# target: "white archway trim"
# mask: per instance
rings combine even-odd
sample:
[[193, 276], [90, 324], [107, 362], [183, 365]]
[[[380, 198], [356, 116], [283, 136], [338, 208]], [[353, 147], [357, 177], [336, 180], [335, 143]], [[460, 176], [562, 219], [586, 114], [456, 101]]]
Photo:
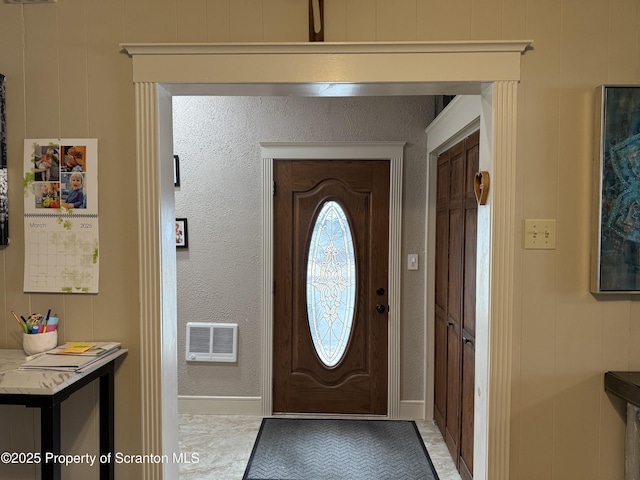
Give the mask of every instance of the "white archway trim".
[[479, 94], [482, 83], [497, 80], [520, 80], [520, 56], [531, 42], [525, 41], [464, 42], [327, 43], [322, 42], [304, 43], [224, 44], [120, 44], [134, 59], [133, 82], [151, 82], [173, 84], [176, 89], [173, 93], [181, 91], [181, 84], [208, 84], [213, 82], [224, 85], [243, 84], [246, 89], [256, 89], [265, 84], [282, 85], [306, 84], [308, 94], [327, 96], [349, 93], [349, 86], [361, 84], [375, 87], [378, 83], [389, 95], [389, 87], [396, 84], [404, 89], [397, 94], [405, 94], [414, 82], [419, 84], [421, 94], [440, 94], [450, 92], [457, 94]]
[[[171, 162], [159, 162], [159, 151], [172, 150], [171, 96], [155, 83], [137, 83], [135, 87], [136, 101], [137, 160], [136, 165], [138, 184], [138, 243], [139, 265], [140, 325], [141, 403], [142, 444], [145, 453], [166, 453], [179, 452], [177, 430], [177, 315], [176, 262], [174, 222], [173, 172]], [[143, 479], [179, 478], [178, 466], [172, 462], [166, 464], [147, 462], [142, 465]]]
[[388, 318], [388, 403], [387, 416], [393, 419], [400, 418], [400, 306], [402, 199], [402, 182], [404, 142], [371, 142], [275, 143], [263, 142], [262, 146], [264, 207], [263, 226], [263, 250], [264, 266], [263, 271], [264, 299], [263, 314], [264, 318], [262, 340], [263, 376], [262, 393], [263, 415], [272, 415], [273, 341], [273, 208], [274, 202], [272, 192], [274, 159], [306, 160], [310, 159], [339, 160], [353, 159], [390, 160], [389, 246], [389, 275], [388, 296], [390, 308]]
[[[514, 286], [514, 267], [516, 232], [516, 181], [517, 97], [518, 83], [514, 81], [499, 81], [485, 87], [482, 96], [480, 155], [480, 170], [490, 171], [492, 184], [487, 207], [478, 210], [478, 224], [484, 227], [478, 229], [476, 319], [489, 327], [477, 330], [476, 343], [476, 388], [477, 392], [474, 422], [485, 434], [474, 436], [474, 472], [484, 472], [487, 479], [509, 479], [509, 469], [511, 398], [512, 337]], [[478, 363], [478, 358], [486, 360], [487, 364]]]
[[[482, 423], [476, 424], [474, 471], [475, 480], [509, 478], [511, 359], [511, 327], [513, 320], [513, 266], [515, 221], [514, 208], [517, 101], [517, 83], [520, 79], [520, 57], [531, 41], [514, 42], [478, 42], [362, 44], [285, 44], [237, 45], [121, 45], [132, 56], [135, 87], [137, 172], [139, 180], [138, 203], [138, 227], [141, 334], [140, 345], [142, 434], [143, 453], [177, 452], [177, 416], [172, 416], [176, 396], [177, 372], [168, 356], [175, 347], [175, 337], [170, 333], [176, 328], [175, 295], [175, 271], [171, 274], [169, 248], [174, 211], [166, 198], [173, 190], [170, 176], [166, 175], [173, 153], [162, 126], [171, 125], [171, 95], [182, 94], [283, 94], [330, 95], [334, 88], [353, 95], [453, 94], [480, 94], [482, 99], [480, 167], [492, 173], [492, 186], [488, 204], [479, 214], [478, 255], [485, 263], [479, 266], [480, 301], [478, 307], [485, 323], [485, 331], [478, 331], [476, 348], [485, 351], [487, 358], [477, 364], [477, 381], [487, 386], [478, 390], [476, 417], [482, 416]], [[144, 465], [143, 479], [175, 478], [171, 465]]]

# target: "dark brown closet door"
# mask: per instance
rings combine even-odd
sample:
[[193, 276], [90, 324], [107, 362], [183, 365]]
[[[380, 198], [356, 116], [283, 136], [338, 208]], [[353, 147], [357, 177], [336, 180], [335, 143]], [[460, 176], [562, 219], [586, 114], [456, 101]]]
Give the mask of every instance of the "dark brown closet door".
[[473, 453], [473, 431], [475, 351], [475, 288], [477, 225], [477, 204], [473, 190], [473, 181], [479, 165], [478, 160], [479, 134], [475, 133], [439, 156], [437, 171], [436, 238], [435, 342], [435, 420], [463, 478], [472, 478]]

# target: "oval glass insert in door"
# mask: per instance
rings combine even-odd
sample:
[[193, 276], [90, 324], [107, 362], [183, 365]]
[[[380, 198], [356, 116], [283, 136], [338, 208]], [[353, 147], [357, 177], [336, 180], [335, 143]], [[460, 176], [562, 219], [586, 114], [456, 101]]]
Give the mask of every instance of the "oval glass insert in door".
[[354, 317], [356, 276], [353, 236], [344, 209], [335, 200], [324, 202], [315, 222], [308, 250], [306, 287], [307, 295], [307, 309], [310, 332], [316, 352], [321, 361], [328, 367], [336, 366], [344, 355], [349, 339]]

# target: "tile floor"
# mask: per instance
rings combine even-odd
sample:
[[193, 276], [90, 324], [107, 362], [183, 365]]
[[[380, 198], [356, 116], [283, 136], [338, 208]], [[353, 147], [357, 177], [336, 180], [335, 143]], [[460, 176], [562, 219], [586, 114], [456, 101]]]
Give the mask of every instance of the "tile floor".
[[[236, 416], [180, 414], [179, 419], [179, 432], [180, 452], [190, 455], [198, 453], [198, 463], [180, 464], [180, 480], [240, 480], [243, 475], [263, 417], [253, 416]], [[415, 421], [438, 474], [441, 480], [460, 480], [442, 437], [437, 428], [432, 422]]]

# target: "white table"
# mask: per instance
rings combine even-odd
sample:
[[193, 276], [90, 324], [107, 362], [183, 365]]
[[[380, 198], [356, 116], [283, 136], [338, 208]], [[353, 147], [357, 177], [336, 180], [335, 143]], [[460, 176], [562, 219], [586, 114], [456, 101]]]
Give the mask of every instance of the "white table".
[[112, 461], [99, 464], [101, 480], [114, 480], [114, 380], [116, 359], [125, 356], [129, 350], [121, 349], [107, 355], [80, 371], [70, 372], [43, 370], [17, 370], [26, 359], [23, 350], [12, 350], [0, 349], [0, 404], [22, 405], [32, 408], [40, 408], [41, 416], [41, 479], [46, 480], [59, 480], [61, 476], [61, 464], [56, 462], [45, 462], [47, 452], [57, 455], [61, 453], [61, 403], [79, 389], [97, 379], [100, 383], [99, 404], [99, 452], [101, 456], [110, 454]]

